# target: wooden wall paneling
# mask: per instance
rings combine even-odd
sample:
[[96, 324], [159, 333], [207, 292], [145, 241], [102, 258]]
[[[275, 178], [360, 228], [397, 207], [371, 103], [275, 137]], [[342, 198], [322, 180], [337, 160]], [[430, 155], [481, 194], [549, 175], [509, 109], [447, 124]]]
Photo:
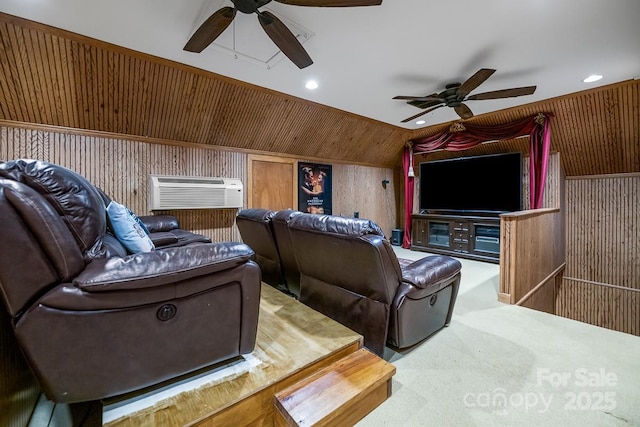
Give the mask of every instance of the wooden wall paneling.
[[[530, 163], [530, 157], [523, 155], [522, 168], [522, 206], [523, 210], [528, 210], [531, 208], [530, 201], [530, 175], [529, 171]], [[543, 197], [546, 199], [548, 191], [547, 192], [545, 188], [545, 193]], [[548, 179], [547, 184], [550, 183]], [[543, 206], [548, 207], [544, 205], [544, 203]]]
[[[8, 15], [0, 14], [0, 65], [5, 78], [0, 84], [4, 102], [0, 107], [0, 119], [87, 129], [290, 154], [302, 158], [317, 157], [387, 167], [398, 167], [404, 141], [433, 134], [450, 124], [437, 125], [411, 131], [365, 118], [193, 68]], [[640, 80], [631, 80], [474, 117], [468, 122], [479, 124], [500, 124], [543, 111], [552, 113], [552, 151], [562, 152], [566, 176], [640, 172]], [[478, 154], [519, 150], [525, 152], [521, 141], [500, 141], [478, 147]], [[438, 156], [453, 156], [445, 151]]]
[[638, 118], [640, 117], [640, 85], [618, 86], [617, 91], [620, 97], [620, 101], [618, 105], [621, 117], [620, 124], [621, 143], [621, 148], [617, 150], [623, 155], [626, 172], [635, 172], [640, 171], [640, 127]]
[[[52, 162], [77, 171], [103, 190], [115, 200], [126, 205], [139, 215], [149, 214], [147, 203], [148, 196], [147, 183], [149, 174], [201, 176], [217, 176], [239, 178], [245, 185], [245, 198], [248, 191], [248, 154], [201, 147], [152, 143], [123, 139], [122, 135], [94, 134], [84, 134], [76, 131], [68, 132], [63, 129], [16, 126], [6, 123], [0, 130], [2, 136], [0, 152], [4, 159], [33, 158]], [[337, 163], [333, 163], [333, 201], [334, 213], [352, 217], [354, 211], [359, 211], [361, 217], [371, 219], [380, 225], [389, 238], [392, 229], [400, 225], [398, 204], [402, 197], [397, 192], [396, 176], [402, 177], [395, 169]], [[176, 211], [166, 212], [178, 217], [183, 227], [205, 234], [215, 240], [239, 240], [240, 236], [234, 222], [236, 210], [215, 210], [198, 211]], [[253, 158], [282, 161], [295, 165], [297, 158], [257, 155], [252, 154]], [[297, 201], [297, 175], [292, 178], [296, 185], [291, 187], [291, 194]], [[382, 180], [390, 180], [385, 189], [382, 185]], [[307, 161], [322, 162], [321, 158]]]
[[640, 294], [637, 289], [606, 286], [608, 285], [579, 281], [565, 276], [558, 288], [558, 294], [556, 308], [556, 314], [565, 317], [598, 326], [622, 332], [640, 336]]
[[[332, 179], [333, 197], [333, 214], [352, 218], [355, 212], [359, 212], [359, 216], [376, 222], [383, 230], [386, 237], [390, 238], [392, 229], [397, 228], [400, 224], [396, 202], [395, 187], [396, 187], [394, 170], [387, 168], [378, 168], [341, 164], [334, 164], [332, 168], [333, 175]], [[382, 180], [390, 180], [385, 189], [382, 184]]]
[[[573, 176], [640, 172], [640, 80], [629, 80], [610, 85], [574, 93], [517, 107], [477, 116], [466, 121], [478, 125], [492, 125], [505, 123], [542, 112], [552, 113], [554, 116], [551, 121], [551, 151], [561, 153], [566, 176]], [[481, 153], [515, 151], [514, 141], [500, 141], [476, 147], [474, 155]], [[447, 129], [451, 123], [446, 123], [412, 131], [410, 138], [415, 139], [430, 136]], [[465, 154], [449, 152], [433, 153], [434, 159], [441, 158], [457, 157]], [[519, 151], [528, 153], [528, 148], [520, 147]]]
[[587, 280], [640, 289], [640, 207], [640, 174], [631, 174], [626, 176], [614, 176], [567, 180], [567, 202], [568, 206], [567, 225], [567, 276]]
[[[108, 194], [112, 199], [124, 204], [139, 215], [148, 214], [148, 174], [203, 176], [223, 176], [239, 178], [246, 183], [246, 154], [201, 148], [172, 146], [111, 138], [1, 126], [1, 156], [6, 160], [21, 158], [31, 158], [48, 161], [77, 171]], [[178, 217], [183, 227], [204, 234], [217, 241], [239, 240], [239, 234], [234, 224], [237, 209], [212, 209], [199, 211], [174, 211], [166, 212]]]
[[516, 304], [515, 291], [514, 287], [517, 264], [517, 260], [514, 258], [517, 253], [515, 246], [518, 238], [515, 220], [507, 217], [502, 217], [500, 224], [500, 250], [499, 263], [500, 267], [499, 276], [499, 284], [498, 301], [507, 304]]
[[559, 289], [556, 310], [559, 315], [631, 334], [640, 335], [640, 295], [640, 209], [640, 174], [623, 174], [591, 177], [578, 177], [567, 179], [566, 191], [567, 217], [567, 269]]
[[560, 277], [555, 277], [545, 283], [525, 301], [520, 305], [522, 306], [551, 314], [555, 314], [556, 308], [556, 294], [557, 284], [560, 280]]
[[[14, 104], [14, 101], [18, 99], [19, 88], [16, 87], [17, 83], [15, 79], [2, 78], [0, 81], [0, 89], [3, 95], [3, 102], [0, 102], [0, 111], [3, 117], [16, 117], [17, 120], [26, 121], [19, 106]], [[6, 46], [6, 43], [0, 43], [0, 54], [2, 58], [0, 61], [0, 70], [3, 76], [8, 76], [12, 74], [11, 68], [12, 58], [11, 49]], [[8, 40], [7, 26], [0, 25], [0, 40], [3, 41]]]
[[35, 123], [237, 148], [287, 154], [305, 158], [314, 157], [389, 167], [398, 166], [402, 148], [411, 131], [201, 70], [23, 19], [0, 13], [0, 32], [1, 38], [0, 63], [5, 79], [0, 83], [1, 96], [8, 101], [0, 107], [0, 119]]
[[394, 168], [394, 178], [392, 182], [395, 193], [395, 206], [397, 206], [396, 214], [398, 227], [399, 228], [404, 230], [405, 224], [405, 219], [404, 215], [405, 207], [405, 183], [404, 172], [401, 167]]

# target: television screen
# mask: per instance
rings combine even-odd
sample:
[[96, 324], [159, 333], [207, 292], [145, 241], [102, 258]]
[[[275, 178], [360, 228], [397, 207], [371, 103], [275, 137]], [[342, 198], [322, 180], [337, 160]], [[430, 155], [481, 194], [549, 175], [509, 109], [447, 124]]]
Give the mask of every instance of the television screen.
[[421, 163], [419, 171], [420, 189], [420, 212], [443, 213], [457, 213], [487, 215], [496, 215], [501, 213], [517, 211], [522, 209], [522, 157], [520, 152], [494, 155], [451, 159]]

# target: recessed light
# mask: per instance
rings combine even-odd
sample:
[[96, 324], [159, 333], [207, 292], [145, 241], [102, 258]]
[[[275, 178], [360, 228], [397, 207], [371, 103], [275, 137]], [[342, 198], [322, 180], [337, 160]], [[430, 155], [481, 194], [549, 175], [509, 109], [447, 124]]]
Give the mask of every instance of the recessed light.
[[583, 79], [583, 82], [588, 83], [594, 82], [599, 80], [603, 78], [603, 76], [601, 75], [593, 74]]
[[309, 80], [305, 85], [306, 88], [312, 90], [318, 88], [318, 83], [314, 80]]
[[426, 123], [426, 121], [424, 120], [419, 120], [415, 122], [417, 123], [415, 124], [421, 125]]

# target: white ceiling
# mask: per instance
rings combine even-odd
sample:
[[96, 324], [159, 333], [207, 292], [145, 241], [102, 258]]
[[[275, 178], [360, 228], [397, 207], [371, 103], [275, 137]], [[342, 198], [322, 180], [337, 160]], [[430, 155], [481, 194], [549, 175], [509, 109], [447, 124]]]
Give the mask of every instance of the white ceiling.
[[[383, 0], [382, 6], [341, 8], [301, 7], [271, 2], [265, 8], [308, 35], [303, 45], [315, 63], [301, 71], [280, 53], [260, 27], [256, 15], [237, 14], [234, 22], [216, 42], [199, 54], [182, 51], [185, 43], [202, 22], [221, 6], [233, 5], [226, 0], [0, 0], [0, 11], [19, 16], [150, 54], [187, 64], [247, 82], [398, 126], [413, 129], [458, 119], [452, 108], [441, 108], [424, 116], [426, 124], [400, 123], [421, 110], [393, 98], [396, 94], [422, 96], [443, 90], [447, 83], [462, 82], [481, 68], [494, 68], [498, 71], [471, 94], [536, 84], [538, 88], [534, 95], [502, 100], [467, 101], [475, 115], [640, 77], [640, 0]], [[586, 84], [581, 80], [594, 72], [605, 77], [596, 83]], [[321, 87], [312, 92], [303, 86], [308, 79], [316, 79]], [[241, 54], [236, 59], [230, 52], [234, 42]], [[244, 55], [255, 57], [248, 61]]]

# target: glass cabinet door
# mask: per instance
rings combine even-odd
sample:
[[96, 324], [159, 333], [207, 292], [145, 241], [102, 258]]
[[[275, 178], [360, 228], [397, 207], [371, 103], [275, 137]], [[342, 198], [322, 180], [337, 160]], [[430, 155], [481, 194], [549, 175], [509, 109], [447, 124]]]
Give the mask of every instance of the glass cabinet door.
[[428, 244], [433, 246], [450, 247], [450, 237], [449, 222], [443, 222], [429, 221], [428, 226]]

